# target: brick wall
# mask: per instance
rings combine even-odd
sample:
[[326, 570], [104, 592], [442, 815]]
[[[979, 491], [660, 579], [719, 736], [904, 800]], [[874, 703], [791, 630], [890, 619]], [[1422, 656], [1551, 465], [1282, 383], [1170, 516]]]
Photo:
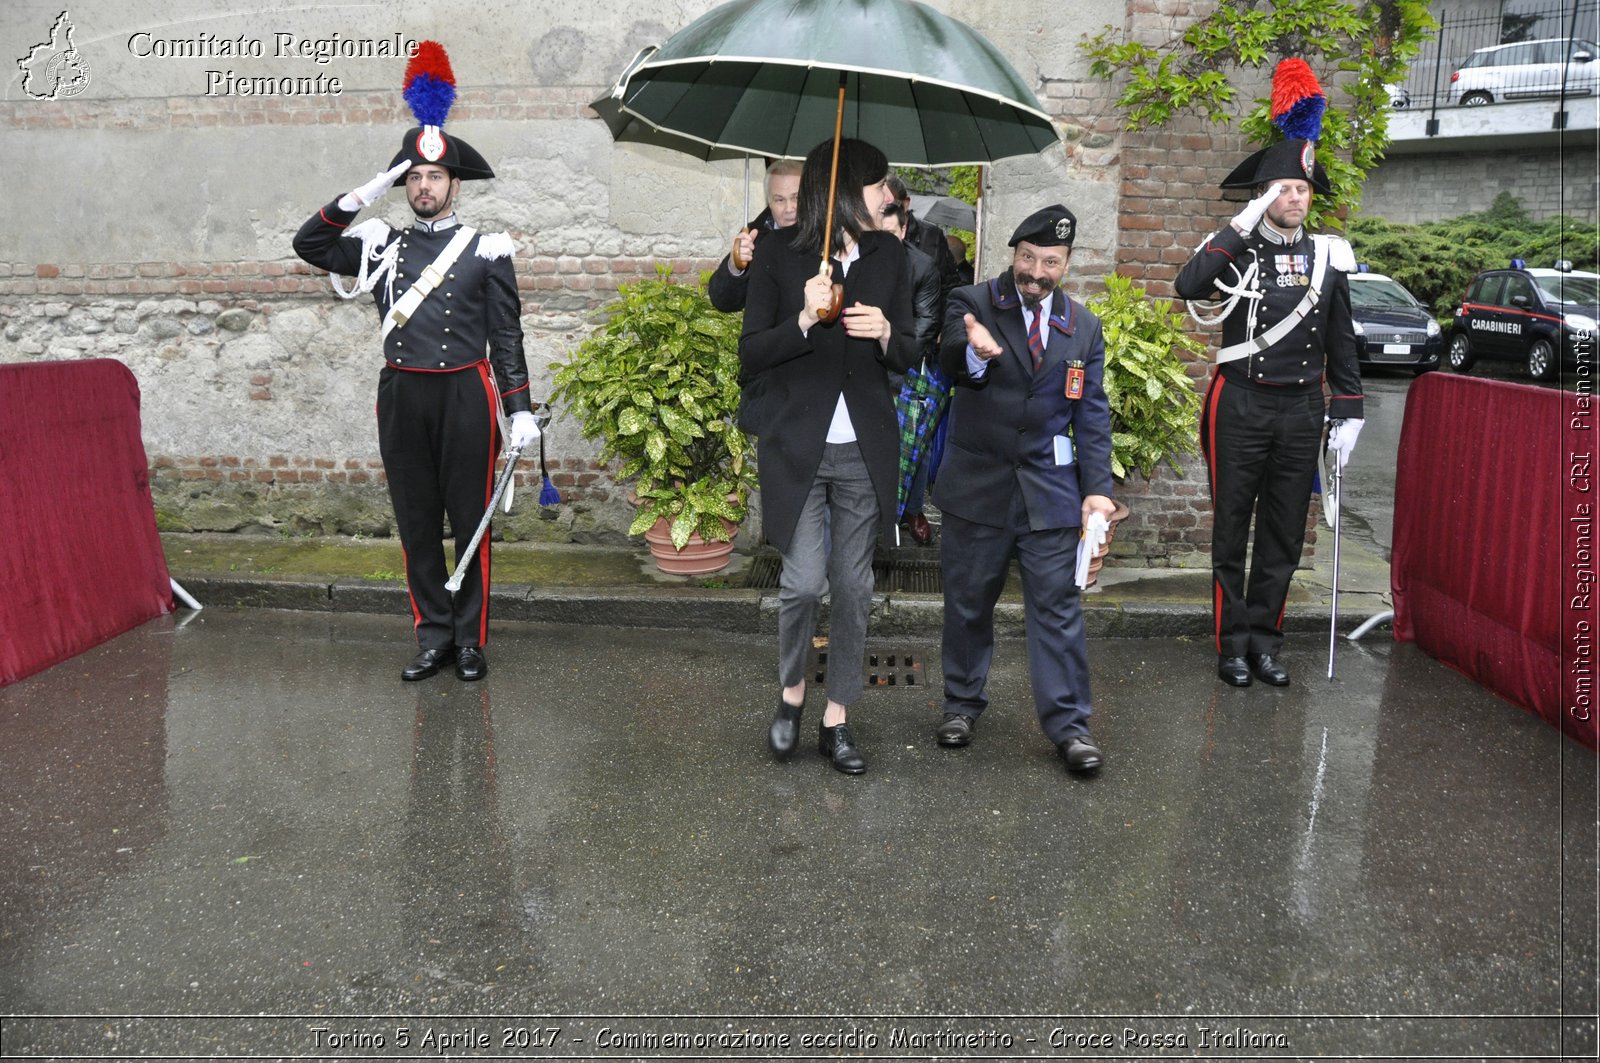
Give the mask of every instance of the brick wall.
[[[157, 85], [148, 92], [46, 101], [0, 100], [0, 147], [45, 159], [34, 171], [78, 173], [98, 159], [137, 155], [148, 170], [140, 181], [99, 181], [44, 224], [25, 224], [0, 269], [0, 361], [113, 356], [133, 368], [143, 393], [146, 444], [162, 527], [257, 532], [393, 534], [373, 423], [373, 315], [369, 302], [333, 299], [326, 278], [291, 255], [289, 237], [306, 213], [386, 160], [408, 118], [394, 91], [347, 90], [339, 97], [204, 97]], [[511, 232], [535, 399], [547, 394], [551, 369], [593, 327], [590, 312], [626, 281], [652, 275], [660, 262], [685, 279], [713, 266], [744, 210], [737, 162], [710, 166], [654, 149], [616, 148], [585, 104], [608, 87], [585, 73], [616, 67], [602, 51], [632, 52], [635, 38], [659, 39], [663, 26], [589, 25], [560, 70], [538, 69], [554, 53], [536, 52], [527, 84], [465, 88], [450, 117], [494, 161], [499, 180], [467, 185], [464, 212], [479, 227]], [[1066, 199], [1084, 222], [1073, 266], [1074, 294], [1090, 297], [1113, 268], [1163, 295], [1192, 247], [1233, 212], [1215, 186], [1248, 148], [1229, 127], [1180, 122], [1158, 134], [1127, 133], [1114, 104], [1118, 86], [1090, 78], [1076, 42], [1103, 19], [1103, 5], [1068, 2], [1073, 18], [1031, 20], [1052, 30], [1028, 33], [996, 26], [1005, 48], [1063, 131], [1063, 149], [991, 168], [986, 272], [1005, 262], [1008, 227], [1043, 196]], [[622, 542], [633, 511], [574, 425], [559, 419], [548, 436], [551, 474], [564, 502], [547, 510], [523, 504], [499, 525], [509, 537]], [[1205, 566], [1210, 523], [1203, 467], [1194, 459], [1118, 487], [1134, 511], [1117, 536], [1117, 554], [1153, 565]], [[1213, 5], [1182, 0], [1129, 0], [1124, 26], [1148, 40], [1167, 39]], [[28, 202], [61, 202], [46, 184], [21, 190]], [[688, 0], [670, 21], [688, 21], [714, 1]], [[976, 14], [952, 0], [940, 6], [979, 25]], [[518, 482], [535, 493], [540, 479], [530, 468]], [[1196, 362], [1191, 373], [1202, 387], [1208, 367]], [[501, 47], [484, 38], [470, 46], [491, 53]], [[560, 21], [542, 8], [532, 18]]]

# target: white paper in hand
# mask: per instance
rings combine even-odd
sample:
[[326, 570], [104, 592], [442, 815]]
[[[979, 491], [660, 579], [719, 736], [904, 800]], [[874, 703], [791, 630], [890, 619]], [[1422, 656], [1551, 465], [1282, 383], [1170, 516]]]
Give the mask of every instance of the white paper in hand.
[[1098, 513], [1090, 515], [1082, 530], [1077, 554], [1075, 578], [1076, 587], [1086, 590], [1090, 561], [1106, 540], [1109, 522], [1105, 516]]

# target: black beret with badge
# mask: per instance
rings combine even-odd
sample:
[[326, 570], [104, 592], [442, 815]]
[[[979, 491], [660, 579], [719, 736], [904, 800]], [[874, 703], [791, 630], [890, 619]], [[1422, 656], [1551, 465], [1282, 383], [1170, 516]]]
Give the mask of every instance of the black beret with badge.
[[1064, 205], [1056, 204], [1037, 211], [1025, 218], [1015, 231], [1008, 245], [1014, 247], [1023, 241], [1037, 246], [1065, 246], [1071, 248], [1075, 239], [1076, 217]]

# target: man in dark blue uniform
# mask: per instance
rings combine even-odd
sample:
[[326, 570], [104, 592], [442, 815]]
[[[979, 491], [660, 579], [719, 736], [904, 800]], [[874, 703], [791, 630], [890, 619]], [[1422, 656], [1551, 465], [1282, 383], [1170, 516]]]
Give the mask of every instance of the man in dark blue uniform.
[[1080, 530], [1095, 512], [1108, 518], [1113, 511], [1109, 405], [1103, 389], [1104, 345], [1099, 319], [1059, 290], [1075, 238], [1076, 218], [1064, 206], [1052, 205], [1029, 216], [1013, 233], [1013, 267], [986, 284], [958, 287], [950, 295], [944, 323], [940, 363], [955, 385], [947, 443], [932, 497], [944, 517], [941, 551], [945, 591], [943, 640], [944, 714], [935, 736], [941, 746], [967, 746], [987, 702], [985, 688], [994, 648], [993, 613], [1013, 555], [1020, 563], [1025, 601], [1029, 669], [1039, 724], [1072, 772], [1094, 772], [1103, 765], [1103, 752], [1089, 739], [1090, 691], [1083, 622], [1075, 573]]
[[[539, 431], [531, 411], [511, 239], [507, 233], [483, 234], [463, 225], [453, 212], [461, 181], [493, 177], [489, 164], [469, 144], [431, 124], [407, 132], [389, 170], [313, 213], [293, 239], [296, 253], [313, 266], [358, 278], [354, 289], [334, 288], [347, 299], [370, 291], [381, 317], [384, 366], [379, 375], [377, 406], [379, 445], [405, 559], [415, 629], [420, 651], [402, 671], [404, 681], [425, 680], [453, 661], [458, 678], [471, 682], [486, 675], [490, 542], [485, 535], [456, 595], [450, 595], [442, 536], [447, 515], [459, 558], [486, 511], [501, 443], [501, 413], [509, 415], [510, 446], [523, 449], [537, 440]], [[380, 200], [390, 187], [403, 187], [416, 220], [399, 231], [376, 218], [351, 226], [360, 211]]]
[[[1325, 418], [1333, 423], [1328, 443], [1343, 468], [1362, 426], [1363, 400], [1346, 274], [1355, 263], [1343, 239], [1308, 235], [1303, 225], [1314, 193], [1330, 190], [1310, 140], [1288, 139], [1252, 155], [1221, 184], [1226, 189], [1253, 189], [1258, 195], [1228, 225], [1207, 239], [1174, 280], [1177, 295], [1192, 300], [1228, 296], [1218, 317], [1222, 322], [1222, 346], [1201, 419], [1201, 445], [1208, 467], [1214, 515], [1213, 541], [1214, 623], [1219, 678], [1234, 686], [1248, 686], [1254, 677], [1277, 687], [1289, 684], [1289, 674], [1278, 657], [1283, 643], [1282, 623], [1291, 579], [1299, 563]], [[1245, 558], [1252, 517], [1256, 530], [1248, 586], [1245, 580]], [[1324, 406], [1324, 381], [1332, 394]]]

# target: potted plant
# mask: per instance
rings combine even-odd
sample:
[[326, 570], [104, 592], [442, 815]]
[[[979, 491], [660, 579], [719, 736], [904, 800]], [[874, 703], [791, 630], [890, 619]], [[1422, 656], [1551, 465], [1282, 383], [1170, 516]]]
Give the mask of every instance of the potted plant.
[[[1178, 471], [1177, 456], [1198, 452], [1198, 417], [1202, 402], [1181, 353], [1188, 350], [1195, 359], [1204, 359], [1206, 347], [1184, 330], [1184, 315], [1173, 310], [1171, 300], [1150, 298], [1145, 290], [1126, 277], [1113, 273], [1106, 276], [1104, 292], [1085, 303], [1102, 323], [1106, 351], [1104, 385], [1110, 408], [1113, 476], [1122, 481], [1135, 471], [1147, 480], [1162, 460]], [[1119, 499], [1106, 544], [1091, 565], [1091, 584], [1116, 527], [1129, 511]]]
[[601, 440], [600, 460], [621, 462], [616, 474], [619, 483], [632, 483], [639, 510], [629, 529], [629, 535], [645, 534], [660, 568], [679, 574], [705, 574], [725, 567], [755, 483], [752, 441], [734, 423], [740, 396], [738, 348], [741, 318], [714, 310], [702, 286], [673, 282], [668, 267], [658, 264], [655, 278], [620, 285], [616, 298], [598, 309], [605, 321], [556, 368], [552, 398], [580, 421], [582, 437]]

